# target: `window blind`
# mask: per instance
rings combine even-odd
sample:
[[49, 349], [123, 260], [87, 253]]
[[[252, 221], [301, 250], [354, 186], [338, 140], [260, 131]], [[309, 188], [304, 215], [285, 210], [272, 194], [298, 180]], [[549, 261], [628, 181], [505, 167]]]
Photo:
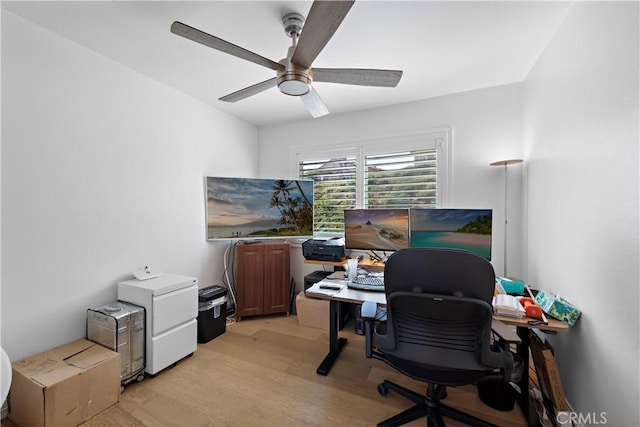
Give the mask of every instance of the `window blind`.
[[314, 183], [314, 231], [332, 233], [344, 231], [344, 221], [343, 210], [356, 207], [356, 185], [357, 161], [356, 157], [341, 157], [339, 158], [328, 158], [317, 160], [299, 161], [299, 175], [301, 179], [312, 179]]
[[437, 156], [436, 149], [426, 149], [422, 150], [405, 151], [381, 154], [366, 154], [364, 160], [364, 207], [369, 208], [387, 208], [436, 207], [437, 199]]

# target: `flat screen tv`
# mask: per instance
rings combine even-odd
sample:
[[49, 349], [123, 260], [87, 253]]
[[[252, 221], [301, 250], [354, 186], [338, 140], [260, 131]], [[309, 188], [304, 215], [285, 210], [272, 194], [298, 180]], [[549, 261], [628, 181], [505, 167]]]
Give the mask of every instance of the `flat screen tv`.
[[410, 247], [419, 247], [448, 248], [472, 251], [490, 261], [491, 257], [492, 209], [411, 209], [410, 218]]
[[407, 248], [409, 244], [409, 209], [352, 209], [344, 211], [345, 239], [345, 249], [392, 251]]
[[313, 233], [313, 180], [303, 180], [261, 179], [220, 177], [206, 177], [206, 230], [207, 240], [237, 238], [311, 237]]

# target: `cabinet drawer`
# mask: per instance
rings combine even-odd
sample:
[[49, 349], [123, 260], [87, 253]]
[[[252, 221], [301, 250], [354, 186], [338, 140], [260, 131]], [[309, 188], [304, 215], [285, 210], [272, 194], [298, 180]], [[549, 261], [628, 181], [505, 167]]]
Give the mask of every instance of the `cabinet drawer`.
[[155, 336], [174, 327], [197, 317], [198, 309], [197, 305], [198, 299], [198, 285], [194, 285], [179, 289], [175, 291], [153, 297], [152, 324], [152, 335]]
[[156, 373], [196, 351], [197, 345], [197, 322], [194, 318], [193, 320], [157, 336], [151, 338], [152, 343], [151, 347], [147, 352], [147, 365], [145, 370], [152, 375]]

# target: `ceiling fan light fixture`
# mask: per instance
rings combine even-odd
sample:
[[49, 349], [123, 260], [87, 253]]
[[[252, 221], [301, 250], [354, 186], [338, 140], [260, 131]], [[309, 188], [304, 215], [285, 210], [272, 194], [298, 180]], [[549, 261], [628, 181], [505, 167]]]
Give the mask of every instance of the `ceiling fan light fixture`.
[[310, 85], [304, 81], [298, 80], [285, 80], [279, 83], [278, 87], [282, 93], [293, 96], [301, 96], [307, 94], [310, 90]]
[[[277, 80], [277, 86], [282, 93], [292, 96], [301, 96], [306, 94], [310, 91], [312, 80], [307, 69], [306, 70], [287, 69], [278, 73]], [[292, 63], [288, 65], [293, 68]]]

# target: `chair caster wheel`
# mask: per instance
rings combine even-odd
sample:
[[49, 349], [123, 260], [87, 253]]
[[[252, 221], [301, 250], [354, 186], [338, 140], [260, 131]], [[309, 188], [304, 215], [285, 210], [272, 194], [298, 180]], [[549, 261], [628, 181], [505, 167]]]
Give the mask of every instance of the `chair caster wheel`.
[[382, 396], [384, 396], [388, 393], [389, 387], [384, 383], [380, 383], [379, 385], [378, 383], [377, 389], [378, 393]]

